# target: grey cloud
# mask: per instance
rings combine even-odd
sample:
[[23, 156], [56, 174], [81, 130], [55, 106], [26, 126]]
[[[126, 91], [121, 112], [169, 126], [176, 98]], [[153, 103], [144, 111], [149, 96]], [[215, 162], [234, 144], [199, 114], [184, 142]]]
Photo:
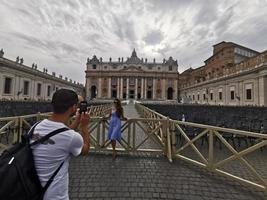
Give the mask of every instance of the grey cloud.
[[[195, 36], [201, 39], [205, 39], [204, 38], [209, 36], [209, 34], [208, 34], [210, 30], [211, 29], [207, 26], [199, 26], [195, 28], [194, 32]], [[198, 41], [195, 42], [199, 43]]]
[[83, 36], [83, 39], [86, 43], [91, 45], [92, 46], [104, 46], [106, 44], [104, 40], [101, 36], [102, 35], [96, 34], [90, 34]]
[[[66, 57], [71, 54], [72, 56], [76, 55], [77, 52], [79, 52], [79, 49], [74, 46], [68, 44], [63, 42], [58, 42], [47, 40], [40, 40], [34, 37], [23, 34], [17, 33], [12, 33], [15, 37], [23, 40], [26, 41], [29, 46], [32, 46], [36, 48], [37, 49], [41, 50], [41, 49], [46, 51], [47, 53], [51, 53], [51, 55], [59, 54], [59, 52], [61, 52], [60, 56], [64, 56]], [[59, 57], [55, 56], [53, 57], [57, 58]]]
[[79, 50], [75, 47], [66, 43], [59, 43], [59, 48], [61, 48], [64, 52], [65, 50], [66, 54], [76, 54]]
[[154, 30], [150, 32], [143, 38], [147, 45], [155, 45], [160, 43], [163, 39], [163, 35], [161, 31], [159, 30]]
[[34, 17], [32, 13], [31, 13], [27, 10], [21, 8], [17, 8], [17, 10], [25, 16], [31, 18], [33, 18]]
[[232, 6], [226, 10], [223, 14], [221, 18], [217, 21], [215, 26], [214, 29], [216, 30], [217, 34], [221, 34], [226, 31], [227, 31], [228, 27], [231, 25], [231, 20], [234, 14], [234, 6]]
[[63, 2], [67, 2], [68, 5], [73, 9], [79, 10], [78, 9], [80, 8], [79, 3], [75, 0], [66, 0]]
[[52, 43], [47, 43], [42, 40], [36, 38], [31, 36], [26, 35], [26, 34], [16, 32], [14, 33], [9, 33], [14, 36], [16, 37], [13, 39], [20, 39], [24, 41], [29, 45], [37, 48], [42, 48], [48, 50], [55, 50], [55, 45], [56, 47], [55, 43], [51, 42]]
[[206, 4], [199, 4], [197, 8], [197, 13], [194, 17], [194, 23], [196, 26], [200, 24], [209, 24], [216, 20], [217, 20], [218, 16], [218, 12], [217, 7], [218, 7], [218, 3], [212, 0], [206, 0], [205, 3]]
[[136, 36], [134, 26], [133, 20], [132, 22], [126, 15], [120, 16], [116, 16], [113, 12], [112, 17], [113, 15], [114, 28], [114, 33], [122, 40], [127, 40], [134, 41], [136, 40]]
[[184, 7], [186, 7], [190, 5], [190, 4], [194, 2], [193, 0], [167, 0], [161, 1], [163, 0], [148, 0], [149, 4], [147, 5], [148, 9], [152, 11], [156, 11], [161, 13], [172, 12], [177, 12], [177, 9]]
[[64, 21], [67, 26], [70, 26], [76, 23], [77, 23], [77, 19], [72, 16], [72, 15], [68, 13], [64, 13], [63, 15], [64, 17]]

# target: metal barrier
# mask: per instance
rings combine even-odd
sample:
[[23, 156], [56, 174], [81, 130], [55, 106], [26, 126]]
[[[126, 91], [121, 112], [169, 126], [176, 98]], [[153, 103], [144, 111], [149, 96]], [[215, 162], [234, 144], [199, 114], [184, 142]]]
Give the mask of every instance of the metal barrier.
[[[10, 117], [0, 118], [0, 122], [1, 126], [0, 131], [0, 148], [4, 149], [8, 147], [10, 145], [19, 142], [21, 142], [21, 135], [29, 130], [30, 128], [35, 122], [48, 117], [51, 113], [37, 113], [39, 114], [26, 115], [22, 116]], [[4, 144], [2, 141], [3, 137], [5, 137], [6, 141]], [[12, 142], [10, 143], [9, 141], [11, 138]], [[12, 134], [12, 136], [9, 135]]]
[[[52, 113], [39, 113], [35, 114], [21, 116], [9, 117], [0, 118], [0, 151], [2, 151], [10, 145], [14, 144], [18, 142], [21, 142], [21, 138], [22, 134], [27, 132], [34, 123], [41, 120], [49, 117]], [[90, 106], [88, 110], [90, 110], [90, 117], [100, 116], [104, 116], [110, 113], [111, 107], [110, 103], [105, 105], [94, 106]]]
[[[247, 185], [255, 187], [266, 192], [267, 192], [267, 179], [265, 174], [265, 179], [259, 171], [244, 157], [264, 147], [267, 147], [267, 134], [262, 134], [244, 131], [199, 124], [174, 120], [170, 120], [162, 115], [140, 104], [135, 104], [142, 116], [156, 118], [154, 119], [165, 118], [168, 122], [169, 133], [171, 131], [171, 146], [168, 142], [168, 148], [172, 148], [172, 157], [181, 159], [185, 161], [219, 174]], [[229, 162], [239, 160], [243, 165], [241, 166], [246, 166], [248, 170], [252, 175], [252, 180], [237, 176], [222, 168], [228, 164], [233, 164]], [[237, 138], [248, 138], [253, 139], [254, 143], [252, 146], [241, 149], [243, 150], [238, 151], [235, 146], [230, 144], [224, 136], [230, 134]], [[216, 142], [221, 142], [231, 154], [224, 158], [218, 158], [214, 147]], [[207, 140], [208, 145], [206, 150], [207, 152], [206, 158], [203, 152], [202, 154], [199, 146], [197, 148], [196, 142], [204, 138]], [[182, 152], [189, 148], [190, 146], [197, 157], [193, 157], [190, 155], [182, 155]], [[180, 139], [186, 142], [178, 148], [176, 143], [178, 135]], [[194, 134], [187, 132], [186, 130], [194, 131]], [[263, 171], [266, 173], [266, 170]]]
[[[267, 135], [218, 127], [179, 121], [170, 119], [140, 104], [135, 104], [137, 111], [145, 118], [133, 118], [122, 122], [121, 133], [122, 131], [122, 138], [117, 150], [127, 152], [156, 152], [164, 154], [171, 163], [174, 158], [181, 159], [188, 162], [213, 172], [227, 177], [238, 182], [252, 186], [267, 192], [267, 184], [266, 177], [259, 173], [257, 169], [244, 157], [255, 151], [267, 146]], [[110, 112], [110, 105], [92, 106], [90, 115], [91, 117], [89, 127], [91, 147], [94, 151], [112, 150], [109, 146], [110, 142], [107, 138], [107, 132], [109, 123], [106, 117]], [[12, 143], [19, 142], [22, 134], [29, 129], [33, 122], [41, 120], [42, 118], [46, 118], [52, 113], [39, 114], [14, 117], [0, 118], [1, 127], [0, 130], [0, 136], [2, 141], [2, 136], [8, 133], [13, 133], [13, 139]], [[254, 180], [249, 180], [231, 173], [223, 168], [226, 164], [238, 159], [252, 174]], [[255, 144], [239, 151], [228, 142], [224, 134], [231, 134], [237, 137], [253, 138]], [[218, 158], [215, 146], [216, 141], [222, 143], [231, 154], [225, 158]], [[207, 145], [205, 151], [197, 146], [196, 142], [203, 138], [207, 140]], [[190, 146], [196, 157], [191, 155], [183, 154]], [[158, 146], [152, 148], [144, 144], [149, 141]], [[186, 142], [178, 146], [176, 142], [179, 135], [181, 141]], [[0, 142], [0, 148], [5, 148], [8, 146]], [[141, 137], [141, 132], [144, 137]], [[190, 133], [192, 130], [194, 134]]]
[[[121, 147], [115, 148], [119, 151], [132, 152], [160, 152], [165, 154], [166, 150], [166, 139], [165, 135], [160, 134], [163, 132], [167, 132], [167, 127], [166, 120], [152, 119], [148, 119], [132, 118], [126, 121], [122, 121], [122, 125], [121, 129], [122, 135], [121, 141], [119, 143]], [[91, 147], [97, 151], [110, 150], [112, 149], [109, 146], [110, 142], [107, 137], [108, 127], [109, 124], [106, 118], [91, 118], [89, 128], [91, 143]], [[144, 144], [145, 142], [150, 140], [160, 148], [153, 149]], [[157, 124], [152, 128], [146, 124], [152, 123]], [[140, 137], [141, 133], [146, 137]], [[171, 155], [169, 158], [171, 159]]]
[[102, 105], [94, 106], [93, 105], [88, 108], [90, 115], [90, 117], [99, 117], [108, 115], [111, 111], [111, 104], [106, 104]]

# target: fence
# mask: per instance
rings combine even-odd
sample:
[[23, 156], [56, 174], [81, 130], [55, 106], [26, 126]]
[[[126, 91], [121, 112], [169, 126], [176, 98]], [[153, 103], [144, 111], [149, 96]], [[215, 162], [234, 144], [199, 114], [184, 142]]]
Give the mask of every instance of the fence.
[[[122, 122], [121, 133], [122, 131], [122, 138], [119, 145], [118, 150], [129, 153], [134, 152], [155, 152], [164, 154], [171, 163], [174, 158], [183, 160], [218, 174], [267, 192], [267, 175], [266, 168], [262, 172], [254, 166], [246, 157], [250, 154], [264, 152], [263, 148], [267, 146], [267, 135], [218, 127], [179, 121], [170, 119], [140, 104], [135, 104], [137, 110], [143, 118], [133, 118]], [[106, 116], [110, 113], [110, 105], [91, 107], [89, 129], [92, 149], [96, 151], [112, 150], [109, 146], [110, 142], [107, 137], [107, 132], [109, 123]], [[0, 118], [1, 127], [0, 130], [0, 148], [7, 148], [9, 135], [13, 134], [13, 138], [12, 143], [20, 142], [21, 135], [27, 131], [34, 122], [48, 117], [51, 113], [38, 114], [15, 117]], [[242, 163], [242, 167], [246, 166], [247, 168], [243, 173], [250, 173], [249, 179], [237, 175], [233, 174], [230, 170], [236, 167], [236, 163], [231, 162], [237, 160]], [[229, 139], [240, 138], [253, 140], [252, 146], [248, 146], [240, 150], [234, 144], [234, 140], [232, 146]], [[222, 151], [229, 151], [223, 155], [227, 157], [222, 157], [215, 145], [217, 143], [225, 145]], [[7, 144], [2, 143], [3, 136], [6, 136]], [[206, 141], [207, 146], [197, 145], [200, 140], [202, 144]], [[189, 146], [194, 153], [188, 152]], [[153, 143], [147, 145], [148, 141]], [[227, 167], [223, 168], [227, 165], [231, 165]]]

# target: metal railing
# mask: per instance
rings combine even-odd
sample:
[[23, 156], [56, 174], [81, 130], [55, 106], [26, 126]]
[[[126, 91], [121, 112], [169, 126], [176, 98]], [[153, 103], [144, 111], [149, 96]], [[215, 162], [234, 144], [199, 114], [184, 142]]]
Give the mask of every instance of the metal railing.
[[108, 115], [111, 111], [111, 104], [103, 104], [105, 105], [100, 105], [94, 106], [92, 105], [88, 107], [88, 109], [90, 113], [90, 117], [99, 117]]
[[[38, 113], [36, 114], [26, 115], [22, 116], [8, 117], [0, 118], [0, 151], [2, 151], [9, 146], [18, 142], [21, 142], [21, 138], [22, 134], [26, 133], [34, 123], [41, 120], [49, 117], [52, 113]], [[111, 105], [107, 104], [105, 105], [91, 106], [87, 109], [90, 110], [90, 117], [100, 116], [104, 116], [111, 112], [110, 111]]]
[[[23, 133], [27, 132], [30, 128], [35, 122], [48, 117], [51, 113], [39, 113], [35, 114], [29, 115], [10, 117], [0, 118], [0, 140], [0, 149], [4, 149], [8, 147], [8, 146], [18, 142], [21, 142], [21, 137]], [[5, 141], [6, 139], [5, 143], [1, 141], [4, 139]], [[9, 140], [11, 139], [12, 141]]]
[[[152, 119], [131, 118], [126, 121], [122, 121], [121, 131], [122, 135], [121, 141], [119, 141], [120, 147], [116, 148], [118, 151], [133, 152], [160, 152], [165, 154], [166, 150], [166, 139], [165, 135], [159, 134], [163, 132], [167, 132], [168, 126], [167, 128], [166, 120]], [[107, 137], [108, 129], [109, 124], [107, 119], [100, 117], [102, 118], [91, 118], [89, 128], [91, 143], [91, 147], [97, 151], [112, 150], [109, 146], [110, 142]], [[145, 143], [150, 140], [153, 145], [158, 147], [156, 148], [151, 148], [151, 145]], [[146, 124], [152, 123], [157, 124], [152, 128]]]
[[[267, 135], [263, 134], [244, 131], [231, 129], [199, 124], [174, 120], [171, 120], [156, 112], [140, 104], [136, 104], [137, 109], [139, 110], [142, 116], [156, 118], [154, 119], [165, 118], [169, 125], [168, 127], [171, 135], [171, 146], [168, 142], [168, 148], [171, 148], [172, 158], [178, 158], [190, 163], [231, 179], [267, 192], [267, 172], [266, 174], [267, 167], [262, 173], [246, 158], [249, 154], [262, 152], [255, 152], [264, 147], [267, 147]], [[248, 172], [251, 173], [250, 180], [246, 178], [235, 175], [231, 172], [229, 165], [237, 165], [231, 161], [239, 161], [242, 163], [242, 167], [246, 167]], [[232, 135], [232, 139], [237, 138], [246, 139], [250, 138], [255, 143], [240, 150], [233, 144], [232, 146], [229, 140], [224, 135]], [[226, 154], [224, 159], [217, 155], [218, 151], [216, 151], [215, 146], [216, 143], [221, 143], [230, 154], [231, 155]], [[204, 150], [197, 146], [197, 141], [202, 140], [201, 143], [203, 143], [203, 139], [207, 141], [207, 149]], [[179, 146], [176, 144], [178, 135], [180, 137], [180, 141], [185, 141], [185, 143]], [[189, 149], [194, 152], [195, 156], [185, 151]]]
[[[264, 170], [265, 174], [260, 173], [258, 169], [245, 157], [252, 153], [261, 153], [256, 151], [267, 146], [267, 135], [231, 129], [173, 120], [154, 111], [142, 105], [137, 103], [136, 108], [143, 118], [132, 118], [122, 122], [121, 130], [122, 137], [116, 150], [127, 152], [155, 152], [164, 154], [170, 162], [176, 158], [183, 160], [218, 174], [267, 192], [266, 170]], [[90, 136], [91, 148], [96, 151], [111, 150], [110, 143], [107, 137], [109, 122], [106, 117], [110, 112], [110, 104], [103, 106], [95, 106], [91, 107], [89, 128]], [[8, 133], [13, 133], [13, 138], [12, 143], [20, 142], [21, 135], [30, 128], [33, 123], [49, 116], [51, 113], [38, 114], [15, 117], [0, 118], [0, 136], [2, 141], [2, 136]], [[227, 165], [236, 165], [232, 162], [237, 160], [241, 162], [251, 174], [252, 180], [233, 174], [229, 168], [223, 168]], [[234, 144], [232, 146], [225, 136], [230, 134], [238, 138], [252, 138], [255, 143], [242, 149], [237, 149]], [[230, 155], [226, 154], [226, 157], [222, 158], [218, 155], [218, 150], [215, 146], [217, 142], [224, 145], [224, 149], [231, 153]], [[207, 144], [204, 149], [196, 144], [199, 140], [206, 141]], [[7, 145], [0, 142], [0, 148], [6, 148]], [[189, 148], [194, 153], [194, 157], [191, 153], [186, 153]], [[177, 145], [178, 137], [181, 144]]]

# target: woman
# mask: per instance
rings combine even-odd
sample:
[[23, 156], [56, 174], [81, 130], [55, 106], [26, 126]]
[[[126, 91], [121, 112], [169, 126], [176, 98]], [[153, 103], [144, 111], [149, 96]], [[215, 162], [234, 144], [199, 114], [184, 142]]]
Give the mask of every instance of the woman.
[[119, 99], [115, 99], [113, 103], [112, 110], [110, 116], [111, 118], [109, 126], [108, 135], [108, 139], [111, 140], [113, 151], [112, 159], [115, 160], [116, 156], [116, 149], [115, 151], [116, 145], [116, 140], [120, 141], [121, 139], [121, 119], [126, 120], [128, 119], [124, 117], [123, 110], [121, 103]]

